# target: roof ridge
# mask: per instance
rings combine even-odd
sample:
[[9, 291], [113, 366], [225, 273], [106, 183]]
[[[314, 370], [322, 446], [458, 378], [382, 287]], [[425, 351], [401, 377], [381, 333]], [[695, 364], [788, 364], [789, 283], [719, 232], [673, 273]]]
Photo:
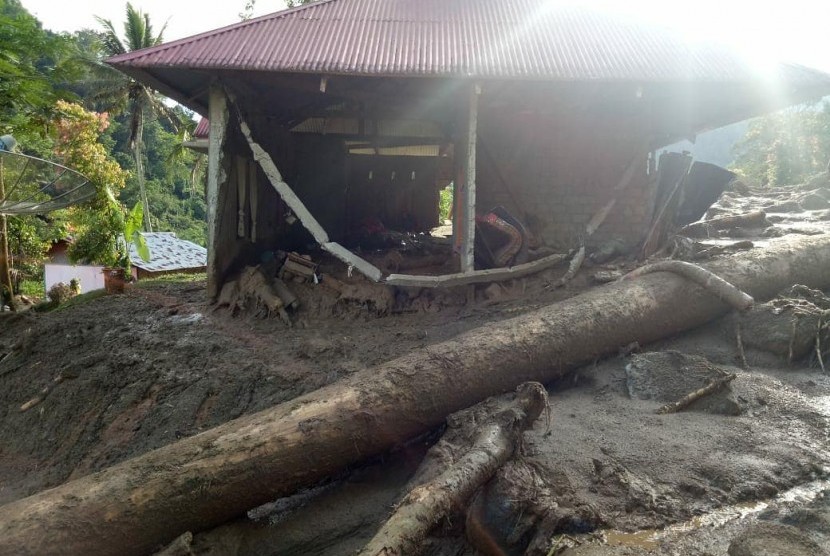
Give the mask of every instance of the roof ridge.
[[104, 63], [120, 62], [129, 60], [135, 57], [159, 52], [186, 44], [196, 42], [205, 38], [216, 36], [266, 21], [277, 19], [325, 4], [336, 2], [340, 0], [314, 0], [309, 3], [277, 11], [254, 18], [233, 23], [225, 26], [154, 46], [127, 52], [105, 59]]

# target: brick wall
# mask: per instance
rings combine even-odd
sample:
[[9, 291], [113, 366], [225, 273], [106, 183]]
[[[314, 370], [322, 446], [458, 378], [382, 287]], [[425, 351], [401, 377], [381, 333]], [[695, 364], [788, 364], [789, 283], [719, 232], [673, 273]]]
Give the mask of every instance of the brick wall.
[[645, 153], [645, 128], [636, 122], [611, 123], [607, 118], [587, 115], [552, 118], [529, 113], [507, 116], [494, 113], [480, 115], [477, 173], [477, 205], [480, 212], [501, 204], [523, 220], [542, 243], [560, 250], [578, 245], [590, 218], [613, 197], [613, 190], [630, 162], [638, 154], [644, 158], [640, 169], [603, 224], [590, 240], [588, 245], [595, 246], [616, 238], [632, 248], [643, 239], [653, 212], [654, 184], [646, 172]]

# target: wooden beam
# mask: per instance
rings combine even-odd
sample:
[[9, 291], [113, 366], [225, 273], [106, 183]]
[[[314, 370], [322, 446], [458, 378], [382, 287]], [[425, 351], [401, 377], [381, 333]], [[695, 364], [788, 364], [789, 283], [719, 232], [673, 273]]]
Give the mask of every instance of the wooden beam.
[[279, 170], [268, 153], [252, 138], [251, 130], [239, 112], [239, 121], [240, 129], [252, 152], [254, 160], [259, 164], [269, 181], [283, 200], [313, 237], [318, 244], [323, 245], [329, 242], [329, 238], [326, 232], [300, 199], [283, 179]]
[[374, 282], [379, 282], [382, 277], [382, 272], [376, 267], [364, 259], [355, 254], [336, 242], [330, 242], [322, 245], [323, 249], [336, 257], [348, 265], [355, 268], [362, 274]]
[[468, 99], [467, 125], [465, 136], [465, 153], [463, 194], [462, 218], [460, 234], [461, 243], [460, 250], [461, 273], [468, 273], [474, 271], [474, 257], [476, 202], [476, 153], [477, 133], [479, 85], [474, 83], [470, 88]]
[[237, 238], [247, 238], [246, 228], [247, 180], [248, 175], [247, 166], [247, 160], [243, 157], [235, 155], [234, 160], [235, 170], [237, 175], [236, 179], [237, 193]]
[[441, 287], [450, 287], [520, 278], [549, 268], [567, 259], [568, 254], [554, 254], [537, 260], [512, 267], [490, 269], [436, 276], [391, 274], [384, 282], [388, 285], [403, 287], [436, 288]]
[[[380, 270], [337, 243], [329, 241], [329, 237], [324, 229], [291, 188], [283, 179], [281, 174], [270, 156], [258, 143], [253, 140], [250, 128], [238, 110], [237, 111], [240, 128], [253, 154], [254, 160], [259, 164], [269, 181], [286, 204], [294, 213], [303, 225], [324, 249], [351, 267], [356, 269], [372, 281], [377, 282], [383, 277]], [[229, 95], [233, 103], [233, 97]]]
[[226, 97], [222, 87], [216, 83], [210, 86], [209, 97], [209, 116], [210, 126], [208, 144], [208, 175], [206, 196], [207, 214], [207, 291], [209, 298], [215, 298], [219, 292], [221, 278], [216, 258], [218, 234], [218, 203], [220, 187], [228, 180], [223, 163], [223, 158], [229, 112]]

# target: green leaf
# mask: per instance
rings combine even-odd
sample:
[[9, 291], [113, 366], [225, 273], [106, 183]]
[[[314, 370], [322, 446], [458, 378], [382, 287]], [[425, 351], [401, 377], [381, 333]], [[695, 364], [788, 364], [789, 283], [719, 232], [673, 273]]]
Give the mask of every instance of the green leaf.
[[149, 262], [151, 255], [149, 248], [144, 237], [142, 233], [137, 231], [133, 236], [133, 240], [136, 246], [138, 254], [144, 262]]
[[141, 230], [143, 222], [143, 206], [140, 200], [133, 206], [133, 208], [126, 219], [124, 233], [125, 238], [132, 238], [135, 234], [137, 232]]

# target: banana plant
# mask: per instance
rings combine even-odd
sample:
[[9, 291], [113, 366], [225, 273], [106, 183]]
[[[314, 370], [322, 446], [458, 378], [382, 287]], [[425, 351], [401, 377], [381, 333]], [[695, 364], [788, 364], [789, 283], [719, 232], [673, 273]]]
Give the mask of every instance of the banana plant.
[[129, 272], [131, 263], [129, 254], [131, 245], [135, 244], [138, 255], [146, 262], [150, 260], [151, 254], [145, 239], [141, 231], [143, 227], [144, 216], [143, 211], [143, 204], [139, 201], [134, 206], [125, 219], [124, 230], [124, 235], [126, 259], [126, 268]]
[[143, 227], [144, 215], [142, 202], [138, 201], [129, 212], [125, 212], [122, 205], [117, 201], [113, 193], [107, 188], [106, 192], [110, 204], [114, 209], [115, 220], [122, 234], [118, 239], [119, 263], [129, 275], [131, 268], [130, 247], [135, 244], [138, 255], [146, 262], [150, 260], [151, 256], [150, 250], [141, 231]]

